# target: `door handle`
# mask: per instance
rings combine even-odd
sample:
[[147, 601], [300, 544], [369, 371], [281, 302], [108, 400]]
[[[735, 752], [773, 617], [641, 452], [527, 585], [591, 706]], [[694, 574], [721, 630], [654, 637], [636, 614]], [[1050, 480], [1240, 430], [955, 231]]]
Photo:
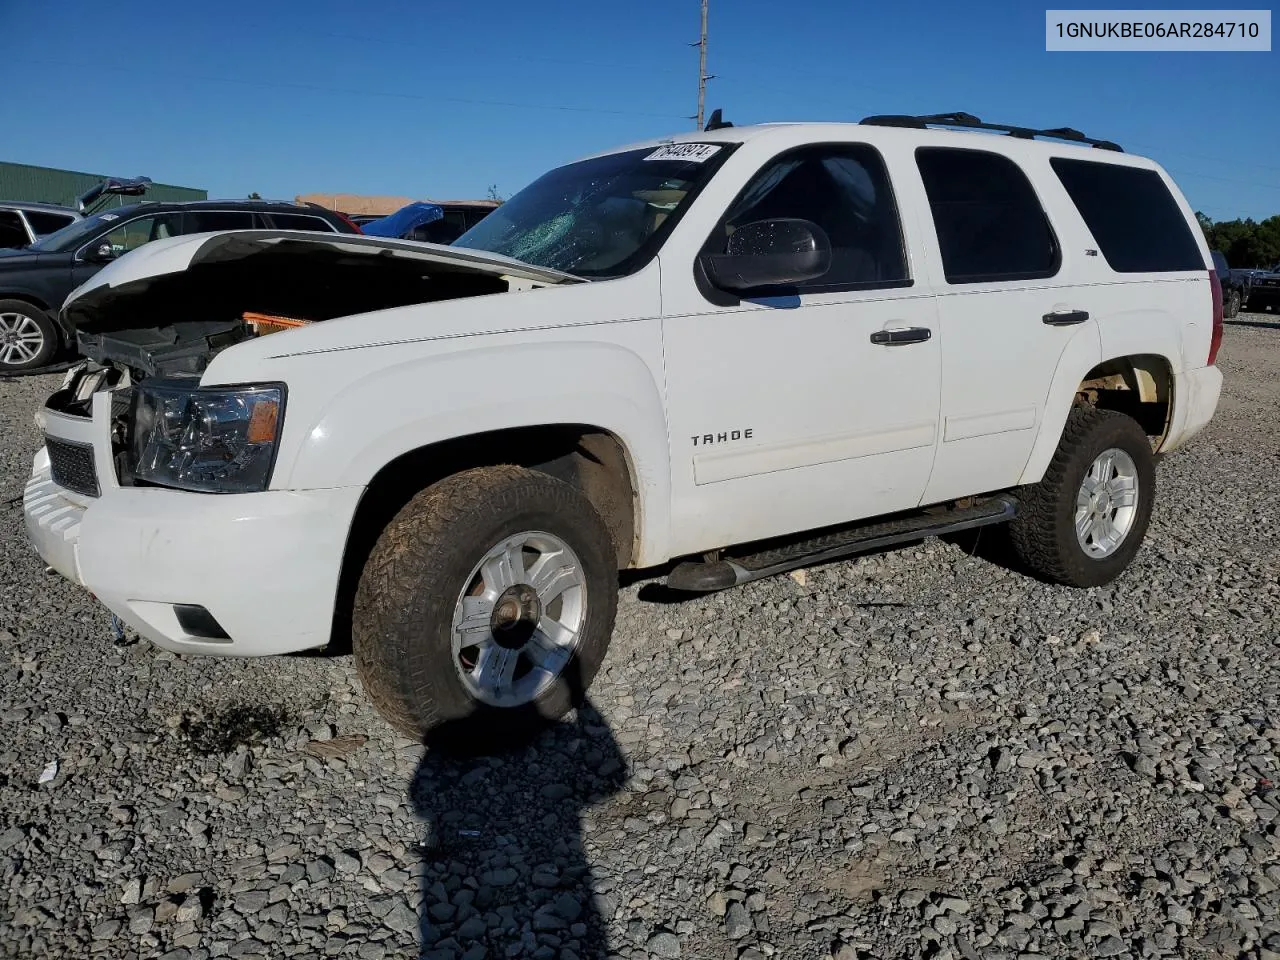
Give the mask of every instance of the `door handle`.
[[931, 329], [919, 327], [907, 327], [876, 331], [870, 334], [870, 342], [879, 345], [894, 346], [927, 342], [931, 337]]
[[1089, 319], [1089, 312], [1082, 310], [1068, 310], [1048, 313], [1042, 315], [1042, 323], [1053, 326], [1065, 326], [1083, 323]]

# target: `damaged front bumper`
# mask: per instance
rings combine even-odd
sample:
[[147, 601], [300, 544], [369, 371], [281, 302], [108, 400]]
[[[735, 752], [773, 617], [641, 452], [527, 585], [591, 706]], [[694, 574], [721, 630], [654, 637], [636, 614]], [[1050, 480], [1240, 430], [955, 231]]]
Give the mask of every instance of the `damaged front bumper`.
[[[363, 487], [219, 495], [120, 485], [111, 452], [112, 395], [106, 391], [94, 394], [89, 418], [46, 408], [43, 414], [46, 444], [36, 455], [23, 499], [27, 535], [47, 565], [86, 588], [125, 623], [158, 646], [178, 652], [250, 656], [281, 654], [325, 646], [330, 640], [336, 594], [347, 534]], [[79, 458], [51, 462], [51, 449], [56, 457]], [[78, 490], [56, 483], [55, 475]]]

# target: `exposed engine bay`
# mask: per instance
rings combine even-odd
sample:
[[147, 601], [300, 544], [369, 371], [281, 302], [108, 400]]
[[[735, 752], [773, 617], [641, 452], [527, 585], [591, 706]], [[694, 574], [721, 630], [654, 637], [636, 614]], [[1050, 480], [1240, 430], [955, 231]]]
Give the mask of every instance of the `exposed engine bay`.
[[285, 239], [269, 244], [246, 241], [238, 245], [233, 234], [213, 253], [179, 272], [162, 274], [117, 286], [100, 286], [70, 301], [63, 314], [64, 323], [74, 332], [78, 351], [95, 364], [124, 368], [135, 382], [146, 377], [199, 376], [217, 353], [244, 340], [302, 324], [405, 305], [504, 292], [512, 288], [509, 278], [462, 263], [430, 262], [378, 248], [345, 249], [337, 244]]
[[[581, 279], [494, 255], [384, 238], [281, 231], [244, 231], [212, 235], [190, 244], [187, 237], [152, 243], [132, 255], [144, 257], [169, 242], [168, 256], [148, 260], [123, 258], [98, 275], [108, 282], [91, 282], [70, 297], [60, 317], [85, 361], [69, 370], [62, 384], [35, 416], [40, 428], [49, 414], [91, 419], [96, 394], [109, 392], [112, 457], [120, 484], [147, 484], [139, 465], [142, 452], [138, 442], [151, 428], [164, 390], [185, 391], [182, 380], [194, 386], [217, 353], [247, 340], [337, 318], [416, 304], [501, 293]], [[217, 390], [203, 390], [198, 401], [211, 407], [193, 412], [191, 398], [173, 400], [207, 432], [226, 424], [229, 409], [250, 401], [244, 397], [219, 398]], [[217, 446], [228, 463], [250, 455], [254, 427], [247, 427], [246, 444], [211, 436], [196, 444], [204, 453]], [[270, 403], [263, 399], [261, 418], [270, 415]], [[140, 417], [149, 422], [146, 431], [137, 424]], [[181, 482], [204, 482], [184, 476]]]

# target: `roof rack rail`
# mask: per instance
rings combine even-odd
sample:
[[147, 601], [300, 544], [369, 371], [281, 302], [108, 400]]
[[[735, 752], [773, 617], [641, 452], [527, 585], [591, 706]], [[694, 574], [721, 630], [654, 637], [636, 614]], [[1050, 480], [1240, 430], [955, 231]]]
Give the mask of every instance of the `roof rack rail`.
[[1079, 131], [1067, 127], [1040, 129], [1003, 124], [987, 123], [974, 115], [962, 112], [929, 115], [876, 115], [863, 118], [860, 124], [925, 129], [930, 126], [941, 126], [998, 131], [1017, 138], [1028, 139], [1043, 137], [1089, 145], [1095, 148], [1124, 153], [1122, 147], [1111, 141], [1089, 138]]

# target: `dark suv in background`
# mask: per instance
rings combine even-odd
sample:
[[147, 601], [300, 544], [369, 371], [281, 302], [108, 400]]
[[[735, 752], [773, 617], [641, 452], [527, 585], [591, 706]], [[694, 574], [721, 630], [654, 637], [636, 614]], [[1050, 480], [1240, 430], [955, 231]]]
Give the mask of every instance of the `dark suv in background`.
[[1267, 309], [1280, 310], [1280, 263], [1272, 265], [1270, 269], [1250, 271], [1250, 287], [1247, 298], [1249, 308], [1260, 312]]
[[69, 293], [109, 262], [150, 241], [178, 235], [229, 230], [274, 228], [351, 234], [360, 232], [358, 227], [342, 215], [318, 206], [290, 202], [229, 200], [176, 203], [144, 202], [110, 209], [79, 220], [20, 250], [0, 250], [0, 374], [28, 371], [46, 365], [66, 343], [55, 317]]
[[1224, 317], [1230, 319], [1235, 317], [1244, 306], [1250, 295], [1250, 279], [1248, 273], [1230, 268], [1223, 253], [1217, 250], [1212, 250], [1211, 255], [1221, 291]]

